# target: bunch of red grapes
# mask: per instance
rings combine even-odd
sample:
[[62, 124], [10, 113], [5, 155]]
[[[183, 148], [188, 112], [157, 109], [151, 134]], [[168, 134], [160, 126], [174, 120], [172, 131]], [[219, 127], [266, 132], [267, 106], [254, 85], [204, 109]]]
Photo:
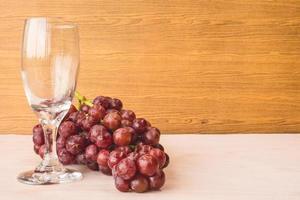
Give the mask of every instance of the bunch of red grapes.
[[[162, 170], [169, 165], [169, 158], [168, 154], [164, 152], [164, 147], [159, 143], [160, 135], [160, 130], [152, 126], [145, 118], [136, 118], [134, 111], [122, 109], [123, 105], [119, 99], [102, 96], [97, 96], [92, 103], [87, 101], [80, 101], [79, 111], [72, 105], [68, 113], [58, 129], [57, 146], [58, 159], [65, 165], [72, 164], [83, 164], [93, 170], [98, 170], [107, 175], [111, 175], [114, 177], [115, 187], [120, 191], [125, 192], [130, 191], [139, 192], [143, 192], [160, 189], [165, 183], [165, 174]], [[39, 124], [33, 128], [33, 133], [34, 151], [42, 157], [44, 156], [45, 148], [44, 134], [41, 125]]]

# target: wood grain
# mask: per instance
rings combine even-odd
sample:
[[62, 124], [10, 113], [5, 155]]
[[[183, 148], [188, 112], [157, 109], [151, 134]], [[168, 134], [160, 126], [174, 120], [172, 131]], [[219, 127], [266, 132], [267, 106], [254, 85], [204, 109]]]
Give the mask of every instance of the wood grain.
[[90, 98], [100, 94], [117, 97], [123, 100], [125, 107], [136, 111], [137, 115], [148, 119], [165, 133], [195, 133], [272, 132], [300, 132], [300, 1], [292, 0], [265, 1], [255, 0], [221, 0], [145, 1], [137, 1], [55, 0], [49, 1], [21, 0], [0, 1], [0, 133], [29, 133], [36, 119], [28, 107], [24, 94], [20, 77], [20, 50], [24, 18], [31, 16], [42, 16], [59, 17], [78, 23], [80, 27], [81, 49], [81, 69], [77, 89]]

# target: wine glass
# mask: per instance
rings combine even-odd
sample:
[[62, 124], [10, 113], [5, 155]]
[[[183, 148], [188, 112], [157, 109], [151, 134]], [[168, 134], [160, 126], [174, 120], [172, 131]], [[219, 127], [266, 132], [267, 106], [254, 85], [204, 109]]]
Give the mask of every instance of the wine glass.
[[43, 160], [34, 170], [23, 172], [18, 176], [18, 180], [23, 183], [37, 185], [70, 182], [82, 179], [82, 173], [78, 171], [65, 168], [58, 160], [56, 148], [56, 137], [58, 127], [70, 108], [76, 86], [79, 63], [79, 42], [78, 29], [75, 24], [62, 21], [58, 19], [41, 17], [34, 17], [26, 19], [23, 34], [22, 59], [22, 66], [21, 73], [26, 96], [30, 106], [39, 119], [43, 129], [46, 148]]

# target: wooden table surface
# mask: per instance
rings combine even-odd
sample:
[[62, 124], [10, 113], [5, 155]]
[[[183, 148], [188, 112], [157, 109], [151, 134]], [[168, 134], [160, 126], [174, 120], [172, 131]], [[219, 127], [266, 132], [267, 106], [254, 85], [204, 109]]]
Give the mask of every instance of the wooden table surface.
[[255, 134], [239, 135], [163, 135], [161, 141], [171, 158], [171, 163], [166, 170], [167, 180], [166, 184], [161, 191], [142, 194], [130, 193], [122, 193], [115, 190], [112, 177], [106, 176], [98, 172], [93, 172], [83, 167], [78, 167], [84, 172], [84, 180], [70, 184], [35, 186], [25, 185], [17, 182], [16, 177], [19, 172], [33, 168], [39, 162], [39, 158], [32, 152], [31, 136], [9, 135], [0, 136], [0, 155], [1, 159], [0, 172], [0, 200], [13, 199], [56, 199], [71, 200], [92, 198], [105, 200], [114, 199], [160, 199], [173, 199], [232, 200], [295, 200], [300, 200], [300, 135], [280, 134], [273, 135]]

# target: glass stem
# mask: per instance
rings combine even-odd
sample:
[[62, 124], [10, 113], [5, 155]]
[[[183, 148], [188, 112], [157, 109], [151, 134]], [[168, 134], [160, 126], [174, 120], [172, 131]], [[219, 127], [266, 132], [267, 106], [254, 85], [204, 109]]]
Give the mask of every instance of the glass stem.
[[61, 171], [63, 168], [58, 159], [56, 148], [56, 139], [57, 131], [58, 127], [55, 125], [51, 123], [44, 123], [42, 119], [41, 121], [42, 127], [43, 127], [45, 142], [45, 149], [43, 161], [41, 163], [37, 168], [36, 170], [41, 171], [49, 171], [47, 172], [56, 171]]

